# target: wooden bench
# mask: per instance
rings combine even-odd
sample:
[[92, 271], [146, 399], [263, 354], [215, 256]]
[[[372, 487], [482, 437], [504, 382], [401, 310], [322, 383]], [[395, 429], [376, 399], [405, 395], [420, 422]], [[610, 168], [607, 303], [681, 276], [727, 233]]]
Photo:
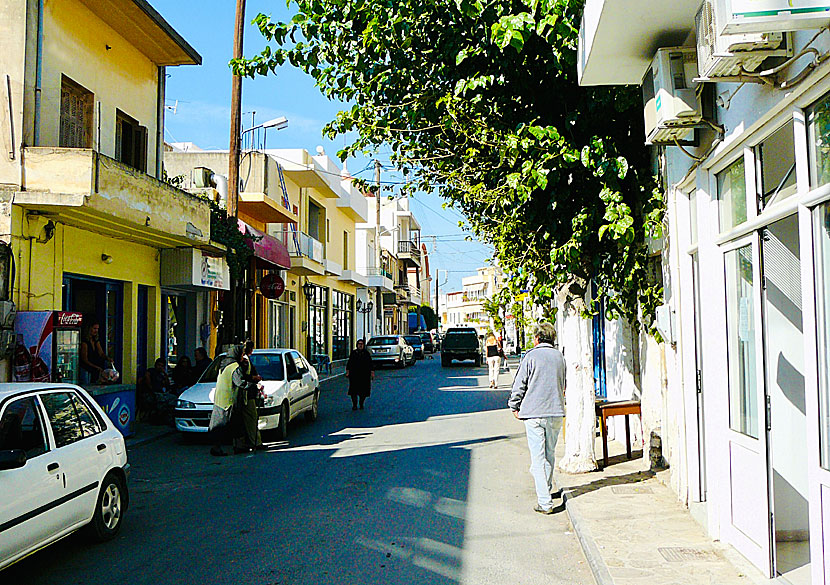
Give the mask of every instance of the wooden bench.
[[626, 452], [628, 460], [632, 458], [630, 434], [629, 415], [641, 415], [641, 404], [639, 400], [633, 400], [629, 401], [609, 402], [597, 402], [595, 406], [596, 415], [600, 420], [600, 426], [603, 448], [603, 467], [608, 467], [608, 449], [607, 426], [607, 418], [614, 416], [625, 416], [626, 446]]

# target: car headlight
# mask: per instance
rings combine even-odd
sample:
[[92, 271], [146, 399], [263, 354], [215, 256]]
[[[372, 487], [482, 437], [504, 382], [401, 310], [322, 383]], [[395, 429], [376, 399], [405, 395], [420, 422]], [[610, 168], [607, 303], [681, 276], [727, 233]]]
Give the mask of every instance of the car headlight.
[[191, 409], [196, 408], [196, 405], [192, 402], [184, 400], [177, 400], [177, 408], [186, 409]]
[[276, 401], [275, 399], [275, 395], [271, 394], [266, 394], [264, 398], [264, 406], [272, 406], [274, 405]]

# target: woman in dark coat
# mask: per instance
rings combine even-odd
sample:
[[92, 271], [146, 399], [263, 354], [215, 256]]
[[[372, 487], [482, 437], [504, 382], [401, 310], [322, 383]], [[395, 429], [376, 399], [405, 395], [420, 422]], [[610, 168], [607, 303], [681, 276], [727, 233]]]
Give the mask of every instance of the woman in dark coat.
[[360, 409], [364, 409], [364, 401], [370, 394], [371, 382], [374, 378], [374, 368], [370, 352], [365, 349], [365, 341], [362, 339], [357, 341], [357, 348], [353, 350], [347, 362], [345, 375], [350, 381], [348, 393], [352, 400], [354, 410], [358, 410], [358, 399]]

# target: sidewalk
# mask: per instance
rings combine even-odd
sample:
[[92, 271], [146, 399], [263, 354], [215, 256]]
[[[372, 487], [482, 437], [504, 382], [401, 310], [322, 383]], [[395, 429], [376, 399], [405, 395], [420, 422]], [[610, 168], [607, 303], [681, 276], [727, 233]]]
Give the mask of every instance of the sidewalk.
[[[598, 585], [758, 585], [769, 582], [734, 550], [709, 538], [669, 488], [661, 482], [661, 477], [643, 469], [644, 463], [636, 451], [631, 461], [626, 459], [624, 445], [612, 440], [609, 444], [609, 465], [604, 471], [574, 475], [557, 472], [557, 481], [563, 492], [566, 509], [596, 579]], [[564, 442], [560, 441], [557, 450], [557, 460], [564, 454]], [[595, 451], [601, 454], [602, 448], [599, 440]]]
[[126, 447], [129, 449], [155, 441], [167, 436], [175, 433], [176, 431], [172, 426], [166, 425], [153, 425], [146, 422], [133, 421], [133, 434], [129, 437], [125, 438]]

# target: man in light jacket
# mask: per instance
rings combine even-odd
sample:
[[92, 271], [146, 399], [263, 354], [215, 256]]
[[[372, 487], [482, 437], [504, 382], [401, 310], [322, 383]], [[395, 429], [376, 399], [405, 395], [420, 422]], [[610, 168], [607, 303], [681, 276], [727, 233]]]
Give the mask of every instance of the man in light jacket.
[[565, 364], [562, 353], [553, 346], [556, 331], [550, 322], [541, 322], [535, 327], [533, 335], [535, 346], [526, 353], [519, 366], [512, 388], [508, 404], [515, 418], [524, 422], [531, 459], [530, 472], [534, 479], [538, 502], [533, 510], [543, 514], [553, 514], [553, 495], [560, 496], [559, 489], [554, 493], [553, 473], [555, 462], [555, 449], [564, 416]]

